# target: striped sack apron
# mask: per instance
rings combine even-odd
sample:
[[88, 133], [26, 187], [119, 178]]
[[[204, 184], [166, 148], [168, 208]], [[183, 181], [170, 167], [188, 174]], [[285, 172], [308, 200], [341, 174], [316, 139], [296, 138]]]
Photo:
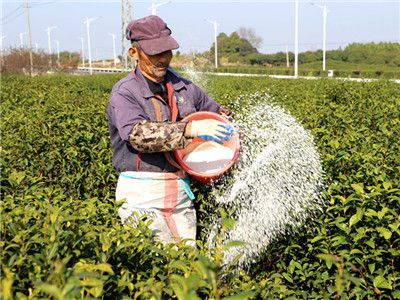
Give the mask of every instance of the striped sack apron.
[[[164, 243], [177, 243], [184, 239], [189, 239], [188, 244], [195, 245], [196, 231], [196, 212], [192, 201], [194, 196], [190, 189], [189, 177], [182, 170], [175, 173], [147, 172], [126, 171], [121, 173], [119, 177], [116, 192], [116, 201], [126, 199], [118, 212], [123, 223], [137, 224], [137, 218], [145, 215], [153, 221], [149, 227], [158, 238]], [[138, 215], [132, 215], [135, 211]]]

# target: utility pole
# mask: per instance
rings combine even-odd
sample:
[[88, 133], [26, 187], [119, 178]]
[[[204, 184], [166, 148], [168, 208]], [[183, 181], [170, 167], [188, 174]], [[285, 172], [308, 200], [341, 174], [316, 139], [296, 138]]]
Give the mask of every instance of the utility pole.
[[7, 37], [4, 35], [0, 37], [0, 65], [2, 64], [3, 56], [3, 39], [4, 39]]
[[57, 50], [57, 62], [59, 68], [60, 66], [60, 57], [59, 44], [59, 40], [54, 40], [55, 44], [56, 42]]
[[288, 69], [290, 65], [289, 64], [289, 56], [288, 49], [288, 45], [286, 45], [286, 65]]
[[124, 69], [128, 69], [128, 50], [130, 47], [130, 43], [131, 42], [126, 39], [126, 28], [129, 23], [133, 18], [132, 11], [132, 7], [131, 0], [121, 0], [122, 7], [122, 11], [121, 15], [122, 19], [121, 26], [121, 35], [122, 39], [121, 43], [122, 47], [122, 57]]
[[327, 10], [327, 6], [325, 1], [324, 4], [322, 6], [317, 4], [311, 3], [311, 5], [314, 5], [322, 9], [323, 17], [323, 71], [327, 70], [326, 69], [326, 21], [329, 10]]
[[151, 12], [152, 15], [157, 15], [157, 8], [163, 5], [170, 3], [172, 1], [167, 1], [160, 3], [156, 3], [152, 2], [152, 5], [148, 8]]
[[4, 35], [0, 37], [0, 50], [3, 51], [3, 40], [7, 37]]
[[215, 63], [215, 69], [219, 68], [218, 67], [218, 54], [217, 37], [217, 27], [221, 24], [219, 24], [215, 21], [205, 20], [208, 22], [212, 24], [213, 24], [214, 28], [214, 37], [215, 53], [215, 60], [214, 65]]
[[82, 61], [82, 67], [86, 66], [85, 65], [84, 50], [84, 38], [82, 37], [80, 37], [81, 42], [81, 46], [82, 50], [81, 49]]
[[20, 43], [20, 48], [23, 48], [23, 36], [27, 34], [27, 32], [21, 32], [23, 33], [19, 33]]
[[326, 3], [324, 3], [323, 8], [323, 71], [327, 70], [326, 69], [326, 21], [328, 12], [327, 9]]
[[50, 60], [50, 69], [52, 66], [52, 56], [51, 39], [51, 31], [57, 28], [56, 26], [51, 26], [46, 29], [48, 37], [48, 45]]
[[115, 69], [116, 67], [116, 56], [115, 41], [115, 34], [110, 33], [108, 34], [112, 36], [113, 44], [113, 63]]
[[33, 62], [32, 45], [32, 36], [31, 31], [30, 20], [29, 7], [28, 0], [26, 0], [26, 6], [25, 4], [27, 19], [27, 23], [29, 39], [29, 46], [30, 64], [30, 75], [33, 76]]
[[298, 14], [299, 4], [299, 0], [295, 0], [295, 51], [294, 72], [294, 77], [297, 78], [298, 76]]
[[87, 33], [87, 37], [88, 53], [89, 63], [90, 75], [94, 74], [93, 73], [92, 69], [91, 52], [90, 35], [90, 23], [95, 20], [99, 18], [100, 17], [90, 18], [89, 20], [88, 16], [84, 22], [84, 24], [86, 24]]
[[3, 48], [3, 40], [8, 36], [4, 35], [0, 37], [0, 46], [2, 50]]

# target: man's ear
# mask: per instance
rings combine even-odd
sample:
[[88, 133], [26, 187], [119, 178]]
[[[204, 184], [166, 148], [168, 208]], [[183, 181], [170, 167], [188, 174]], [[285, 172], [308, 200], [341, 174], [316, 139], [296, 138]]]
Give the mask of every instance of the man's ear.
[[129, 56], [133, 59], [137, 61], [138, 61], [139, 57], [139, 52], [138, 48], [134, 47], [130, 47], [132, 48], [129, 48]]

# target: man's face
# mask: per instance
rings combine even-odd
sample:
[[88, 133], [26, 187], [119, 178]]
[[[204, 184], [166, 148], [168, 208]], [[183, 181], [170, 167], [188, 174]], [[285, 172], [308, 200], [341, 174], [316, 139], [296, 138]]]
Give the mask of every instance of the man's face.
[[136, 48], [130, 48], [133, 50], [132, 57], [137, 60], [138, 66], [141, 72], [147, 77], [151, 80], [155, 82], [162, 82], [165, 76], [173, 55], [171, 50], [163, 52], [159, 54], [155, 55], [147, 55], [143, 50]]

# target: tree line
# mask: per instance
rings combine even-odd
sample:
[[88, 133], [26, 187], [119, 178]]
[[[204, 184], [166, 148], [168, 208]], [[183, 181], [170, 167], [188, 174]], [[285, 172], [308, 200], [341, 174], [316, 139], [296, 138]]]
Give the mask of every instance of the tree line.
[[[258, 49], [262, 41], [251, 29], [241, 28], [236, 33], [236, 31], [229, 35], [225, 33], [220, 33], [217, 38], [219, 60], [233, 64], [272, 66], [284, 66], [287, 62], [287, 53], [283, 51], [271, 54], [259, 53]], [[343, 49], [332, 50], [326, 51], [326, 59], [329, 60], [353, 63], [372, 64], [391, 66], [400, 66], [400, 43], [395, 43], [382, 42], [378, 43], [354, 43], [350, 44]], [[300, 53], [298, 58], [300, 64], [322, 61], [323, 55], [323, 50], [318, 50], [314, 51], [308, 51]], [[214, 60], [214, 43], [209, 50], [203, 54]], [[290, 64], [294, 62], [294, 53], [289, 51], [288, 56]]]

